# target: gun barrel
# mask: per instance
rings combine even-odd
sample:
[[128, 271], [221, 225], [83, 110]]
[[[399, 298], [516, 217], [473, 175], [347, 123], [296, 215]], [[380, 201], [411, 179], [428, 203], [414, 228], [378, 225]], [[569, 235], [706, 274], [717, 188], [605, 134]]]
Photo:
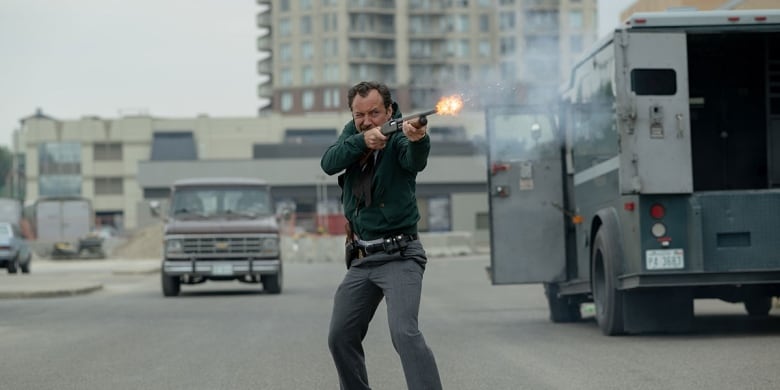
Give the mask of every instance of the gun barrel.
[[381, 127], [381, 131], [384, 135], [388, 135], [397, 131], [401, 130], [404, 121], [412, 120], [418, 118], [419, 123], [423, 125], [427, 125], [427, 116], [429, 115], [436, 114], [438, 110], [434, 109], [419, 113], [418, 113], [401, 118], [397, 120], [391, 120], [387, 122]]
[[420, 118], [422, 120], [428, 116], [428, 115], [437, 114], [437, 109], [433, 109], [420, 113], [413, 114], [402, 118], [401, 122], [414, 119], [416, 118]]

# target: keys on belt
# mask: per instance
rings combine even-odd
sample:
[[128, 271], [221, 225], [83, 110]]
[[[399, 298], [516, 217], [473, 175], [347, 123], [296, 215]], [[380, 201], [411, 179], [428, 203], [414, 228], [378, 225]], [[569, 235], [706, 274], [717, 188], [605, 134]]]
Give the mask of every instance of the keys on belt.
[[406, 248], [408, 242], [415, 241], [419, 238], [417, 234], [408, 235], [410, 234], [399, 234], [386, 237], [382, 239], [371, 241], [356, 240], [357, 247], [363, 256], [374, 254], [380, 252], [384, 252], [390, 254]]

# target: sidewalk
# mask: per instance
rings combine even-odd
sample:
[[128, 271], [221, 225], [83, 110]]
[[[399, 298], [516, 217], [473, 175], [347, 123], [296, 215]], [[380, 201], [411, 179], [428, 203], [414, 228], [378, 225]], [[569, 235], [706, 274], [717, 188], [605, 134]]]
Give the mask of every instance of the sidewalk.
[[8, 274], [5, 269], [0, 269], [0, 299], [21, 298], [58, 297], [85, 294], [100, 290], [104, 287], [101, 280], [112, 275], [145, 275], [159, 272], [160, 266], [160, 260], [118, 260], [114, 259], [80, 260], [56, 260], [34, 259], [31, 265], [31, 272], [27, 274]]

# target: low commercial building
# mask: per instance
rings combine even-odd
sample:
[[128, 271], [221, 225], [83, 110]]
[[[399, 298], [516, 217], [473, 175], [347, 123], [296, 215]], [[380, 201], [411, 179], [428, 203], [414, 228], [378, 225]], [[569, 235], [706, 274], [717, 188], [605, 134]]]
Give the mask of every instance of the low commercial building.
[[[110, 119], [94, 117], [60, 120], [39, 112], [22, 120], [23, 125], [15, 135], [15, 152], [23, 157], [17, 168], [26, 203], [43, 196], [72, 195], [84, 196], [92, 200], [98, 224], [112, 225], [121, 230], [141, 227], [155, 221], [149, 212], [148, 201], [167, 199], [170, 184], [176, 179], [211, 176], [235, 176], [263, 178], [270, 183], [278, 206], [294, 210], [296, 231], [337, 233], [343, 229], [340, 205], [340, 191], [336, 178], [324, 175], [319, 165], [321, 154], [338, 136], [342, 127], [350, 118], [349, 113], [324, 113], [287, 116], [272, 114], [267, 116], [240, 118], [218, 118], [202, 115], [191, 118], [160, 118], [147, 115], [133, 115]], [[430, 118], [433, 145], [428, 167], [419, 176], [417, 194], [422, 217], [420, 231], [470, 231], [478, 242], [487, 240], [488, 223], [486, 177], [487, 172], [484, 151], [484, 115], [480, 112], [464, 112], [456, 116], [436, 116]]]

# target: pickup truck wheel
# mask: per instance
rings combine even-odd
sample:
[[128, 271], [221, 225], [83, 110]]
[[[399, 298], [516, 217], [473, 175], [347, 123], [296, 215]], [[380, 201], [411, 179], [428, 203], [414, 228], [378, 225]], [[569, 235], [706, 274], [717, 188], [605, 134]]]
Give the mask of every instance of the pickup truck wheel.
[[180, 291], [180, 280], [178, 276], [169, 276], [162, 272], [162, 285], [163, 295], [167, 297], [175, 296], [179, 295]]
[[282, 274], [281, 269], [277, 274], [273, 274], [261, 275], [261, 283], [262, 281], [264, 291], [271, 294], [277, 294], [281, 293], [282, 287]]
[[602, 226], [597, 233], [594, 240], [591, 264], [592, 293], [595, 307], [596, 320], [603, 334], [610, 336], [624, 333], [623, 318], [623, 293], [616, 288], [615, 267], [620, 255], [616, 243], [610, 239]]
[[10, 274], [16, 274], [19, 264], [18, 258], [14, 257], [16, 258], [11, 259], [7, 264], [7, 272]]

